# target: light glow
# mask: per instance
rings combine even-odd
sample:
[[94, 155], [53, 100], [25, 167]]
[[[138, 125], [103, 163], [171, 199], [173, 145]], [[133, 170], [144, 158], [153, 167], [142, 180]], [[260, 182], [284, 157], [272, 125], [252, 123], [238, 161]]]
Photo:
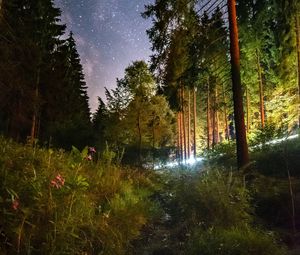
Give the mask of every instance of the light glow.
[[182, 165], [185, 166], [190, 166], [195, 165], [195, 164], [200, 162], [203, 161], [204, 158], [202, 157], [197, 157], [196, 159], [193, 157], [192, 157], [188, 159], [183, 161], [184, 162], [172, 161], [168, 162], [164, 164], [156, 164], [154, 167], [155, 171], [156, 170], [164, 168], [172, 168], [177, 167]]

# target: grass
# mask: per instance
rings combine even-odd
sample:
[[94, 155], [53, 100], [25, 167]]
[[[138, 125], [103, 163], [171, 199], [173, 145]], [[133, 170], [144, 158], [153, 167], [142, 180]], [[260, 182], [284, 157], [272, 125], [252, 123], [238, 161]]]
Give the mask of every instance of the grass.
[[97, 162], [86, 161], [86, 149], [82, 153], [75, 149], [70, 154], [62, 151], [17, 144], [1, 137], [0, 142], [0, 203], [1, 253], [10, 254], [126, 254], [131, 245], [131, 242], [139, 236], [141, 230], [156, 212], [156, 205], [149, 199], [155, 189], [154, 173], [150, 171], [144, 172], [115, 165], [105, 157]]

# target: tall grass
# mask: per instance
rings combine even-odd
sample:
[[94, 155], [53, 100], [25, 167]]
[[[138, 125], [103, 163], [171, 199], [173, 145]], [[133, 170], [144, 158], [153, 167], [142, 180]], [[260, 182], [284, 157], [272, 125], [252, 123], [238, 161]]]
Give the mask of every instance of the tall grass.
[[149, 220], [156, 209], [156, 205], [148, 199], [155, 189], [153, 173], [125, 168], [112, 163], [113, 154], [106, 153], [103, 160], [96, 162], [86, 160], [86, 150], [81, 153], [75, 149], [69, 154], [62, 151], [43, 148], [19, 145], [0, 137], [0, 229], [1, 233], [0, 246], [0, 253], [9, 254], [126, 254], [132, 241], [138, 237], [141, 229]]

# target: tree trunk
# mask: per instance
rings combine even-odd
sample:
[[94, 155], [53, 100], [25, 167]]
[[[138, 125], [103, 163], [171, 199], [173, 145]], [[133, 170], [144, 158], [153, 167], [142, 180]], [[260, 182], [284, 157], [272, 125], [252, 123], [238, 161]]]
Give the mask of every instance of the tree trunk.
[[186, 135], [185, 118], [185, 111], [184, 96], [185, 98], [184, 92], [184, 88], [182, 85], [182, 92], [181, 90], [182, 94], [182, 119], [183, 135], [184, 154], [184, 158], [185, 162], [187, 158], [187, 146]]
[[209, 80], [208, 79], [207, 90], [207, 149], [210, 149], [210, 132], [211, 134], [210, 129], [210, 94], [209, 92], [210, 88], [209, 84]]
[[237, 154], [237, 165], [239, 169], [245, 166], [249, 163], [249, 155], [246, 134], [244, 118], [243, 103], [243, 95], [241, 86], [240, 67], [240, 57], [238, 37], [238, 30], [236, 12], [236, 0], [228, 0], [228, 15], [229, 19], [230, 41], [231, 67], [232, 81], [232, 86], [234, 106], [234, 114], [236, 134]]
[[264, 93], [263, 88], [262, 73], [261, 69], [259, 53], [258, 50], [256, 50], [257, 62], [258, 79], [259, 83], [259, 87], [260, 103], [260, 109], [261, 123], [261, 127], [264, 128], [265, 126], [265, 122], [264, 105]]
[[37, 73], [35, 89], [34, 107], [34, 110], [32, 118], [31, 132], [30, 139], [32, 144], [34, 143], [36, 136], [37, 121], [38, 111], [38, 104], [39, 92], [40, 74], [40, 68], [38, 68]]
[[219, 135], [219, 122], [218, 105], [218, 91], [216, 86], [215, 91], [215, 137], [216, 135], [215, 140], [215, 144], [218, 144], [220, 140]]
[[216, 101], [215, 92], [214, 90], [214, 94], [212, 98], [212, 123], [211, 121], [212, 127], [212, 147], [213, 149], [216, 144]]
[[197, 94], [196, 96], [196, 87], [194, 87], [193, 90], [193, 107], [194, 123], [193, 121], [194, 127], [194, 140], [193, 138], [194, 142], [194, 158], [196, 159], [197, 152], [196, 149], [196, 133], [197, 119], [197, 115], [196, 100], [197, 102], [196, 98]]
[[191, 127], [190, 114], [191, 116], [190, 111], [191, 113], [190, 104], [190, 89], [188, 89], [188, 130], [187, 145], [188, 159], [190, 158], [191, 154], [190, 140], [191, 132]]
[[250, 107], [249, 92], [247, 86], [246, 89], [246, 108], [247, 120], [247, 124], [246, 126], [247, 130], [247, 134], [250, 130]]
[[181, 162], [181, 127], [180, 125], [181, 121], [180, 116], [180, 112], [178, 112], [177, 115], [177, 151], [178, 155], [177, 156], [179, 157], [177, 157]]
[[184, 158], [184, 139], [183, 124], [183, 114], [181, 110], [180, 115], [180, 123], [181, 129], [180, 127], [181, 132], [180, 136], [181, 134], [181, 162], [183, 162]]
[[225, 91], [224, 84], [223, 87], [223, 94], [224, 110], [224, 114], [225, 130], [225, 140], [226, 138], [229, 142], [230, 136], [229, 131], [228, 120], [227, 107], [227, 103]]
[[296, 41], [297, 59], [297, 69], [298, 87], [298, 121], [298, 126], [300, 127], [300, 93], [300, 23], [299, 16], [297, 13], [295, 18], [296, 20]]

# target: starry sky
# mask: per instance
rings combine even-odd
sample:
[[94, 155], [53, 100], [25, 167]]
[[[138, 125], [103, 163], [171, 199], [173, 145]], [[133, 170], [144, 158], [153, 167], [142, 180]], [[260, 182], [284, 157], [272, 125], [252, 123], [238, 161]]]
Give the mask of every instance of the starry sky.
[[77, 43], [77, 48], [80, 55], [85, 75], [85, 79], [88, 87], [88, 93], [90, 100], [90, 106], [92, 113], [96, 110], [98, 102], [97, 97], [99, 96], [105, 100], [104, 87], [110, 89], [116, 87], [116, 78], [122, 78], [124, 75], [124, 69], [135, 60], [143, 60], [148, 61], [151, 54], [150, 44], [145, 30], [151, 27], [151, 21], [142, 18], [140, 13], [144, 11], [144, 5], [152, 3], [155, 0], [55, 0], [56, 6], [60, 8], [62, 12], [62, 23], [67, 24], [67, 33], [72, 30]]

